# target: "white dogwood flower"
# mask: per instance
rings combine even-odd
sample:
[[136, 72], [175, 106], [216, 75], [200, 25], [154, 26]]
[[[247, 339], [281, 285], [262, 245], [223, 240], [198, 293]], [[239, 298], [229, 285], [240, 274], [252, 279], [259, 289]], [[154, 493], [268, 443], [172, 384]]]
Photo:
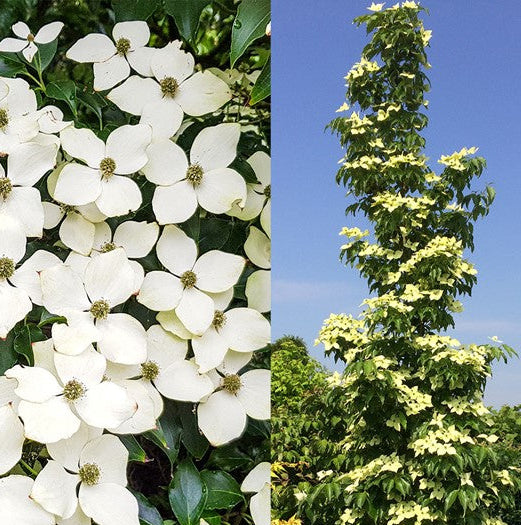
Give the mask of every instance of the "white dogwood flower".
[[146, 334], [144, 328], [137, 319], [126, 313], [110, 313], [111, 309], [124, 302], [133, 294], [135, 274], [122, 249], [115, 249], [89, 260], [83, 275], [66, 264], [57, 265], [44, 271], [40, 274], [44, 306], [49, 312], [64, 316], [69, 324], [53, 324], [52, 333], [57, 351], [65, 354], [74, 355], [80, 354], [91, 342], [96, 342], [98, 350], [110, 361], [125, 364], [138, 364], [146, 358]]
[[271, 521], [271, 500], [270, 489], [271, 485], [270, 480], [271, 470], [271, 466], [269, 462], [262, 462], [252, 469], [248, 474], [241, 485], [241, 491], [245, 493], [254, 493], [250, 500], [250, 511], [255, 525], [270, 525]]
[[142, 201], [141, 191], [136, 183], [130, 178], [125, 176], [135, 173], [147, 163], [146, 149], [151, 139], [151, 130], [148, 125], [123, 125], [113, 131], [107, 139], [106, 144], [89, 129], [83, 128], [79, 129], [71, 127], [65, 128], [60, 134], [63, 149], [72, 157], [82, 160], [87, 166], [73, 162], [65, 165], [58, 175], [53, 197], [60, 202], [75, 206], [95, 202], [100, 211], [108, 217], [124, 215], [139, 208]]
[[[225, 123], [203, 129], [196, 137], [191, 147], [189, 163], [185, 155], [179, 155], [175, 164], [168, 166], [169, 179], [166, 186], [157, 186], [152, 201], [152, 207], [159, 224], [169, 224], [183, 222], [193, 215], [199, 205], [206, 210], [218, 214], [227, 212], [235, 202], [244, 203], [247, 194], [245, 181], [239, 173], [228, 167], [236, 157], [237, 146], [240, 136], [240, 124]], [[166, 178], [154, 174], [154, 180], [166, 182]], [[156, 160], [154, 167], [160, 170], [165, 170]]]
[[127, 21], [115, 24], [112, 33], [113, 41], [106, 35], [99, 33], [92, 33], [78, 40], [66, 53], [67, 58], [82, 63], [93, 63], [94, 79], [94, 90], [99, 91], [109, 89], [127, 78], [130, 73], [130, 66], [140, 74], [147, 76], [152, 75], [150, 64], [152, 57], [157, 50], [145, 47], [150, 39], [150, 29], [145, 21]]
[[249, 356], [230, 351], [219, 368], [224, 375], [214, 373], [214, 381], [217, 389], [204, 401], [199, 404], [197, 410], [199, 427], [210, 443], [215, 446], [220, 446], [230, 442], [240, 437], [246, 427], [248, 416], [254, 419], [263, 420], [270, 419], [270, 371], [262, 369], [251, 370], [242, 374], [238, 373], [245, 363], [243, 357]]
[[90, 347], [78, 356], [69, 356], [55, 352], [53, 358], [55, 368], [53, 372], [41, 367], [24, 367], [17, 365], [5, 372], [6, 377], [15, 379], [19, 382], [15, 392], [21, 399], [17, 412], [24, 423], [26, 437], [41, 443], [52, 443], [70, 437], [78, 431], [82, 420], [90, 426], [101, 428], [114, 428], [133, 415], [137, 407], [124, 388], [104, 380], [106, 359]]
[[271, 272], [268, 270], [257, 270], [249, 276], [246, 282], [245, 292], [248, 302], [248, 307], [263, 313], [269, 312], [271, 309]]
[[2, 376], [0, 379], [0, 442], [2, 445], [2, 452], [0, 455], [0, 476], [11, 470], [21, 459], [23, 446], [25, 439], [24, 428], [17, 414], [18, 399], [14, 391], [16, 387], [16, 381]]
[[26, 237], [41, 237], [43, 233], [44, 215], [40, 192], [32, 186], [40, 180], [45, 173], [54, 167], [56, 161], [57, 149], [54, 144], [46, 145], [35, 143], [24, 143], [13, 148], [7, 160], [7, 174], [2, 166], [0, 166], [0, 213], [7, 213], [18, 219], [24, 226]]
[[159, 108], [163, 107], [165, 111], [173, 112], [177, 115], [176, 120], [182, 119], [182, 112], [192, 116], [199, 116], [213, 112], [218, 109], [231, 99], [231, 93], [227, 84], [215, 75], [208, 71], [194, 73], [195, 62], [192, 54], [180, 50], [181, 42], [175, 41], [168, 44], [163, 48], [155, 51], [150, 62], [154, 78], [142, 78], [136, 75], [131, 76], [122, 84], [111, 91], [107, 97], [123, 111], [140, 116], [148, 104], [156, 104]]
[[244, 245], [245, 252], [250, 261], [257, 266], [264, 269], [269, 269], [271, 266], [271, 242], [269, 237], [265, 233], [255, 226], [251, 226], [249, 232], [248, 237]]
[[30, 498], [31, 491], [33, 487], [33, 481], [30, 477], [19, 475], [11, 475], [0, 479], [0, 507], [1, 511], [2, 525], [55, 525], [55, 519], [53, 515], [45, 510], [37, 503]]
[[34, 56], [38, 51], [38, 46], [35, 44], [47, 44], [55, 40], [59, 35], [64, 25], [62, 22], [53, 22], [45, 25], [34, 35], [26, 23], [19, 21], [12, 26], [12, 31], [19, 38], [13, 38], [7, 37], [0, 41], [0, 52], [21, 52], [28, 62], [32, 62]]
[[196, 243], [179, 228], [173, 225], [167, 225], [164, 230], [156, 246], [157, 257], [168, 271], [152, 271], [146, 275], [137, 300], [154, 311], [165, 311], [174, 310], [185, 327], [194, 334], [202, 335], [210, 325], [214, 316], [215, 307], [213, 299], [205, 292], [216, 293], [223, 292], [235, 285], [244, 267], [244, 259], [240, 256], [216, 250], [209, 251], [198, 258], [198, 248]]
[[127, 489], [126, 469], [129, 455], [126, 448], [116, 436], [107, 434], [89, 439], [89, 431], [82, 431], [69, 440], [59, 442], [47, 448], [51, 458], [38, 475], [31, 491], [31, 498], [48, 511], [64, 519], [71, 518], [80, 509], [83, 514], [91, 518], [100, 525], [139, 525], [137, 501]]
[[66, 127], [72, 125], [72, 121], [63, 121], [64, 114], [57, 106], [49, 105], [38, 110], [38, 123], [40, 132], [46, 134], [58, 133]]
[[[253, 169], [258, 180], [258, 183], [247, 183], [247, 195], [244, 207], [239, 207], [236, 203], [226, 214], [236, 217], [246, 221], [252, 220], [260, 214], [270, 213], [271, 203], [271, 160], [268, 154], [262, 151], [258, 151], [251, 155], [247, 160]], [[268, 207], [267, 211], [263, 210]]]

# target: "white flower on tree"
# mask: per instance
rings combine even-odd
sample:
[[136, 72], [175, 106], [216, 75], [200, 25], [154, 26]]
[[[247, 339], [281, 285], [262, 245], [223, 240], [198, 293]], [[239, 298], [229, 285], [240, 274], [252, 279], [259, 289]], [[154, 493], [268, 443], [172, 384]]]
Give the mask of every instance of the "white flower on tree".
[[146, 125], [125, 125], [118, 128], [109, 135], [106, 144], [89, 129], [65, 128], [60, 134], [63, 149], [71, 156], [86, 163], [87, 166], [73, 162], [63, 167], [57, 179], [53, 197], [61, 203], [75, 206], [95, 202], [100, 211], [108, 217], [122, 216], [138, 209], [142, 201], [141, 193], [137, 184], [130, 178], [125, 176], [139, 171], [147, 162], [146, 149], [151, 140], [151, 128]]
[[53, 360], [55, 368], [52, 372], [42, 367], [24, 367], [17, 365], [5, 372], [6, 377], [16, 379], [18, 383], [15, 393], [21, 400], [18, 407], [18, 414], [24, 423], [26, 438], [42, 443], [52, 443], [70, 437], [78, 431], [81, 421], [91, 426], [99, 428], [114, 428], [133, 415], [137, 408], [135, 403], [125, 389], [108, 381], [103, 380], [106, 367], [106, 359], [91, 347], [78, 356], [69, 356], [55, 352]]
[[51, 459], [38, 475], [31, 491], [31, 498], [38, 503], [46, 510], [64, 519], [87, 516], [100, 525], [139, 525], [137, 501], [127, 489], [126, 469], [128, 460], [128, 451], [117, 437], [109, 434], [91, 438], [88, 429], [82, 428], [73, 438], [47, 446]]
[[62, 22], [57, 21], [45, 25], [34, 35], [26, 23], [19, 21], [12, 26], [12, 31], [18, 38], [7, 37], [0, 41], [0, 52], [21, 52], [28, 62], [32, 62], [34, 56], [38, 51], [38, 46], [35, 44], [47, 44], [53, 42], [59, 35], [64, 25]]
[[66, 53], [67, 58], [82, 63], [93, 63], [94, 79], [94, 90], [99, 91], [109, 89], [129, 77], [131, 67], [141, 75], [150, 76], [152, 72], [150, 66], [151, 58], [158, 50], [146, 47], [150, 38], [150, 31], [146, 22], [142, 21], [128, 21], [115, 24], [112, 34], [113, 41], [106, 35], [99, 33], [92, 33], [78, 40]]
[[248, 416], [254, 419], [263, 420], [270, 419], [270, 371], [262, 369], [251, 370], [239, 375], [240, 369], [245, 365], [244, 358], [249, 356], [230, 351], [219, 368], [222, 374], [214, 373], [214, 382], [217, 389], [207, 399], [199, 404], [197, 410], [199, 427], [210, 443], [215, 446], [220, 446], [239, 438], [245, 430]]
[[127, 300], [134, 292], [135, 273], [122, 249], [116, 249], [90, 259], [85, 269], [83, 276], [68, 265], [57, 265], [42, 272], [40, 276], [42, 288], [43, 304], [49, 312], [64, 316], [69, 324], [55, 323], [51, 329], [57, 352], [73, 355], [81, 354], [91, 342], [96, 342], [98, 350], [110, 361], [125, 364], [139, 364], [146, 358], [146, 334], [144, 328], [137, 319], [126, 313], [110, 313], [111, 309]]
[[176, 314], [188, 331], [197, 335], [202, 335], [212, 322], [215, 310], [214, 300], [206, 292], [217, 293], [226, 291], [236, 284], [243, 270], [245, 261], [240, 256], [216, 250], [209, 251], [198, 258], [198, 248], [196, 243], [179, 228], [173, 225], [167, 225], [164, 230], [156, 246], [157, 257], [169, 272], [153, 271], [146, 275], [137, 300], [154, 311], [164, 311], [175, 310]]
[[152, 104], [156, 105], [157, 109], [154, 113], [162, 108], [170, 114], [175, 115], [175, 121], [180, 123], [184, 113], [193, 116], [199, 116], [213, 112], [218, 109], [231, 99], [231, 93], [226, 83], [215, 75], [208, 71], [194, 73], [194, 59], [192, 55], [180, 49], [181, 42], [175, 41], [168, 44], [163, 48], [155, 51], [151, 58], [150, 64], [154, 78], [142, 78], [136, 75], [131, 76], [122, 84], [110, 92], [107, 97], [122, 110], [131, 114], [141, 116], [147, 105]]
[[153, 209], [159, 224], [181, 223], [191, 217], [199, 205], [207, 211], [218, 214], [228, 212], [234, 203], [244, 204], [247, 192], [245, 180], [238, 172], [228, 167], [236, 157], [237, 146], [240, 136], [240, 124], [226, 123], [203, 129], [196, 137], [191, 148], [189, 162], [184, 153], [176, 156], [177, 162], [168, 167], [168, 174], [164, 173], [166, 168], [154, 159], [153, 168], [144, 168], [147, 175], [162, 184], [156, 188], [152, 201]]
[[250, 500], [250, 511], [255, 525], [270, 525], [271, 521], [271, 511], [270, 476], [271, 466], [269, 462], [262, 462], [253, 468], [248, 474], [241, 485], [241, 491], [245, 493], [254, 493]]
[[257, 270], [249, 276], [246, 283], [245, 292], [248, 302], [248, 307], [263, 313], [269, 312], [271, 309], [271, 272], [268, 270]]
[[36, 143], [24, 143], [13, 148], [7, 159], [7, 174], [2, 166], [0, 166], [0, 213], [10, 214], [23, 224], [26, 237], [41, 237], [43, 232], [44, 218], [44, 213], [39, 190], [33, 187], [42, 177], [45, 173], [53, 168], [56, 162], [57, 148], [54, 144], [44, 145]]
[[248, 237], [244, 245], [245, 252], [250, 261], [257, 266], [264, 269], [269, 269], [271, 266], [271, 242], [269, 237], [265, 233], [255, 226], [251, 226], [249, 232]]
[[53, 515], [45, 510], [37, 503], [30, 498], [31, 491], [33, 487], [33, 480], [27, 476], [15, 475], [11, 475], [0, 479], [0, 504], [2, 521], [2, 525], [55, 525], [55, 519]]

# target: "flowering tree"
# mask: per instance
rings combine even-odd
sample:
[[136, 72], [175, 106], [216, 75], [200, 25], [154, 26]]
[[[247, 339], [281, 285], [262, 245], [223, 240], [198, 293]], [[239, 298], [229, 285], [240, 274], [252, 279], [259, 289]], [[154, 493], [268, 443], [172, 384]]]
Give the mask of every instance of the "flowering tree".
[[423, 9], [411, 0], [383, 10], [383, 3], [370, 6], [371, 13], [354, 19], [358, 25], [365, 25], [372, 38], [359, 61], [347, 75], [347, 101], [338, 111], [354, 110], [348, 116], [336, 118], [329, 124], [347, 150], [336, 179], [347, 186], [354, 201], [346, 211], [363, 214], [373, 225], [372, 232], [347, 227], [340, 233], [349, 239], [340, 252], [345, 263], [358, 267], [373, 295], [364, 301], [365, 308], [358, 319], [348, 315], [331, 315], [319, 335], [328, 353], [346, 362], [346, 368], [335, 389], [343, 393], [347, 431], [342, 443], [343, 453], [337, 473], [331, 473], [326, 483], [342, 485], [342, 498], [334, 498], [328, 510], [335, 506], [338, 523], [367, 524], [419, 524], [424, 523], [501, 524], [501, 510], [511, 507], [520, 485], [517, 469], [500, 467], [491, 444], [498, 438], [488, 430], [492, 419], [482, 400], [485, 383], [491, 372], [491, 362], [513, 352], [506, 344], [464, 345], [443, 332], [454, 325], [454, 314], [463, 308], [457, 296], [470, 294], [476, 279], [476, 271], [463, 252], [473, 248], [473, 222], [487, 214], [495, 193], [490, 187], [478, 192], [471, 186], [485, 166], [485, 160], [475, 155], [477, 148], [464, 148], [438, 160], [444, 169], [438, 175], [428, 166], [421, 131], [427, 125], [425, 93], [430, 86], [424, 71], [429, 67], [425, 51], [431, 37], [419, 17]]
[[[269, 374], [265, 348], [270, 339], [269, 308], [270, 163], [269, 154], [269, 51], [265, 32], [269, 19], [269, 3], [263, 2], [145, 2], [119, 0], [94, 7], [92, 2], [63, 2], [62, 12], [44, 2], [21, 15], [14, 7], [4, 10], [0, 24], [11, 26], [13, 35], [0, 40], [0, 464], [0, 515], [2, 524], [61, 525], [191, 525], [239, 522], [269, 524], [269, 469], [268, 460]], [[22, 16], [39, 31], [9, 17]], [[240, 69], [218, 69], [228, 61]]]

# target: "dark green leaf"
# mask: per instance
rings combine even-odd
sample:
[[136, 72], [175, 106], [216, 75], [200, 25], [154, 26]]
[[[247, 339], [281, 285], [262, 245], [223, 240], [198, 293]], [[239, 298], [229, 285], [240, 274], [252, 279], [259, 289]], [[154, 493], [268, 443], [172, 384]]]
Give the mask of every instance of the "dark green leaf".
[[174, 514], [181, 525], [198, 525], [207, 500], [207, 489], [203, 481], [199, 472], [190, 459], [185, 459], [179, 464], [169, 488], [169, 501]]
[[189, 403], [179, 403], [179, 414], [181, 418], [182, 428], [182, 443], [193, 456], [197, 459], [201, 459], [209, 448], [209, 442], [200, 431], [197, 424], [197, 417], [193, 410], [193, 404]]
[[232, 476], [223, 471], [215, 471], [205, 470], [201, 472], [201, 476], [207, 487], [208, 495], [206, 505], [206, 509], [231, 509], [238, 503], [244, 500], [239, 484]]
[[129, 452], [129, 462], [134, 462], [132, 461], [144, 463], [146, 460], [146, 454], [142, 447], [133, 435], [120, 435], [119, 438], [125, 446]]
[[18, 73], [25, 69], [25, 65], [17, 59], [16, 54], [10, 53], [2, 53], [0, 56], [0, 76], [5, 77], [14, 77]]
[[196, 35], [202, 10], [211, 2], [209, 0], [165, 0], [164, 6], [166, 12], [172, 16], [182, 37], [192, 43], [193, 43]]
[[220, 250], [229, 239], [232, 229], [232, 224], [229, 219], [209, 218], [211, 219], [202, 219], [200, 223], [200, 229], [199, 244], [200, 254], [211, 250]]
[[252, 42], [265, 35], [266, 27], [270, 20], [270, 0], [244, 0], [239, 4], [237, 15], [232, 28], [232, 37], [230, 57], [231, 68], [235, 65], [236, 61], [240, 58]]
[[32, 348], [32, 344], [33, 342], [45, 340], [46, 338], [38, 327], [33, 325], [22, 325], [19, 330], [15, 330], [14, 348], [15, 352], [25, 357], [26, 361], [30, 366], [34, 366], [34, 356]]
[[210, 455], [207, 465], [210, 467], [217, 467], [226, 470], [233, 470], [237, 468], [244, 467], [252, 461], [247, 455], [240, 451], [236, 444], [231, 444], [214, 449]]
[[179, 452], [182, 434], [183, 430], [179, 423], [179, 419], [174, 408], [173, 404], [167, 403], [164, 411], [157, 423], [157, 429], [147, 432], [144, 436], [157, 445], [164, 451], [170, 461], [172, 467], [177, 459]]
[[149, 18], [160, 4], [160, 0], [112, 0], [112, 6], [114, 10], [115, 18], [116, 22], [139, 20], [145, 20]]
[[76, 88], [75, 83], [71, 80], [61, 80], [50, 83], [47, 87], [46, 92], [48, 97], [58, 100], [65, 101], [69, 106], [74, 114], [76, 114]]
[[5, 339], [0, 339], [0, 374], [2, 374], [8, 369], [15, 365], [17, 361], [17, 354], [14, 349], [14, 341], [15, 335], [14, 330], [11, 330]]
[[38, 44], [39, 56], [33, 58], [33, 62], [40, 60], [40, 65], [41, 71], [44, 71], [51, 63], [57, 51], [58, 39], [55, 40], [47, 44]]
[[131, 489], [130, 490], [136, 499], [138, 503], [139, 511], [139, 520], [142, 525], [164, 525], [162, 518], [159, 512], [148, 500], [144, 495]]
[[268, 60], [264, 66], [252, 90], [250, 101], [250, 105], [253, 105], [270, 96], [271, 90], [271, 60]]

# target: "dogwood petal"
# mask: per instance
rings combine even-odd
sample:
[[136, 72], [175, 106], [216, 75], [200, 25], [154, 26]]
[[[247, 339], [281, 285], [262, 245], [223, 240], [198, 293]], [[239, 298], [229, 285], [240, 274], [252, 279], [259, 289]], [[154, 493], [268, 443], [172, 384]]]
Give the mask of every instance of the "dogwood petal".
[[79, 504], [76, 511], [70, 518], [66, 519], [61, 518], [56, 515], [56, 525], [91, 525], [92, 521], [90, 517], [86, 516], [83, 512]]
[[82, 383], [87, 389], [99, 384], [102, 380], [106, 369], [106, 359], [90, 345], [85, 351], [78, 355], [73, 356], [56, 353], [54, 357], [54, 361], [58, 375], [63, 384], [75, 379]]
[[5, 281], [3, 282], [0, 281], [0, 338], [5, 339], [10, 330], [31, 311], [32, 305], [29, 297], [25, 291], [15, 288]]
[[246, 413], [240, 401], [235, 396], [224, 390], [222, 390], [212, 394], [206, 402], [200, 403], [197, 410], [199, 427], [210, 443], [214, 446], [220, 446], [230, 442], [240, 437], [246, 426]]
[[253, 353], [237, 352], [229, 350], [226, 354], [222, 362], [217, 369], [220, 372], [225, 375], [229, 375], [238, 374], [242, 368], [244, 368], [251, 360]]
[[164, 329], [182, 339], [187, 340], [192, 338], [192, 334], [186, 329], [177, 316], [174, 310], [169, 310], [167, 311], [161, 311], [156, 315], [156, 319], [161, 325]]
[[169, 186], [158, 186], [155, 191], [152, 201], [152, 205], [155, 216], [159, 224], [177, 224], [185, 221], [193, 215], [197, 208], [197, 198], [196, 193], [192, 185], [187, 181], [181, 181]]
[[192, 341], [192, 345], [196, 362], [199, 367], [199, 373], [205, 373], [219, 366], [223, 359], [228, 349], [228, 344], [225, 338], [211, 325], [210, 328], [200, 337], [193, 337]]
[[153, 271], [146, 274], [137, 297], [137, 301], [153, 311], [164, 311], [174, 309], [179, 303], [183, 290], [183, 288], [178, 278], [169, 273], [160, 271]]
[[236, 284], [244, 268], [245, 262], [244, 258], [240, 256], [216, 250], [212, 250], [202, 255], [194, 265], [193, 270], [197, 277], [196, 286], [201, 289], [213, 293], [226, 291]]
[[152, 102], [159, 101], [163, 98], [160, 87], [157, 81], [151, 78], [142, 78], [137, 75], [132, 75], [121, 85], [110, 91], [107, 98], [115, 104], [122, 110], [133, 115], [141, 115], [146, 104]]
[[248, 307], [255, 309], [262, 313], [269, 312], [271, 308], [271, 272], [266, 270], [258, 270], [250, 275], [246, 283], [245, 294], [248, 300]]
[[71, 205], [81, 205], [88, 204], [95, 201], [100, 196], [102, 189], [101, 177], [99, 171], [86, 166], [74, 163], [71, 163], [64, 166], [58, 177], [54, 193], [54, 199], [60, 202]]
[[46, 465], [40, 472], [35, 480], [30, 497], [39, 504], [47, 511], [59, 516], [66, 518], [71, 517], [76, 511], [78, 504], [78, 499], [76, 495], [76, 489], [79, 482], [80, 481], [78, 475], [68, 473], [60, 464], [53, 460], [49, 460]]
[[57, 226], [65, 214], [62, 210], [59, 205], [49, 202], [43, 202], [42, 204], [44, 212], [44, 229], [51, 229]]
[[171, 42], [154, 54], [151, 63], [151, 67], [155, 77], [160, 81], [166, 77], [170, 77], [175, 79], [179, 85], [192, 74], [194, 68], [195, 62], [193, 55], [180, 49], [177, 42]]
[[147, 256], [153, 248], [159, 235], [159, 226], [154, 222], [149, 223], [145, 221], [140, 222], [130, 221], [126, 221], [118, 226], [114, 234], [113, 240], [116, 245], [124, 249], [128, 258], [141, 258]]
[[25, 143], [13, 149], [10, 154], [7, 162], [9, 177], [13, 184], [19, 186], [32, 186], [41, 179], [44, 174], [55, 166], [57, 152], [57, 148], [52, 144], [48, 145], [43, 145], [36, 143]]
[[189, 361], [179, 361], [174, 363], [160, 373], [154, 381], [154, 385], [162, 395], [170, 399], [189, 402], [197, 402], [212, 393], [214, 386], [210, 378], [206, 375], [199, 373], [197, 365]]
[[120, 440], [115, 436], [108, 434], [104, 434], [86, 443], [80, 455], [80, 466], [91, 463], [95, 463], [100, 469], [100, 476], [99, 483], [115, 483], [119, 485], [126, 486], [127, 482], [126, 473], [129, 454], [126, 448]]
[[134, 70], [141, 75], [148, 77], [153, 76], [153, 72], [151, 66], [152, 57], [157, 50], [156, 48], [140, 47], [141, 48], [134, 49], [129, 52], [126, 57], [129, 63]]
[[111, 242], [112, 237], [112, 233], [109, 225], [105, 222], [100, 222], [95, 224], [95, 229], [93, 245], [93, 249], [102, 250], [103, 246]]
[[70, 437], [77, 432], [80, 425], [80, 420], [75, 416], [70, 407], [68, 402], [62, 397], [55, 397], [43, 403], [33, 403], [23, 400], [20, 403], [18, 410], [19, 415], [24, 423], [26, 438], [45, 444], [59, 441]]
[[106, 155], [114, 160], [116, 164], [115, 174], [131, 174], [141, 169], [147, 162], [146, 150], [151, 141], [151, 127], [145, 124], [138, 124], [136, 125], [125, 125], [118, 128], [109, 135], [106, 146]]
[[244, 204], [247, 194], [246, 183], [240, 174], [233, 169], [227, 168], [213, 170], [205, 173], [202, 180], [201, 184], [195, 188], [198, 201], [201, 207], [213, 213], [219, 214], [224, 213], [229, 211], [236, 201], [240, 205]]
[[232, 287], [222, 292], [214, 293], [206, 292], [213, 300], [215, 305], [215, 309], [223, 311], [228, 308], [229, 305], [233, 299], [234, 295], [234, 288]]
[[209, 327], [213, 319], [215, 309], [213, 301], [209, 296], [195, 288], [184, 289], [180, 302], [175, 309], [177, 315], [186, 328], [195, 335], [202, 335]]
[[43, 304], [48, 311], [60, 315], [65, 315], [69, 310], [84, 311], [89, 309], [91, 304], [87, 296], [81, 277], [71, 268], [66, 265], [62, 264], [43, 270], [40, 275], [42, 290], [42, 300]]
[[270, 414], [271, 376], [269, 370], [255, 369], [247, 372], [241, 376], [241, 387], [236, 397], [241, 401], [248, 415], [254, 419], [265, 420], [270, 418]]
[[44, 219], [44, 210], [42, 205], [40, 193], [38, 189], [31, 187], [14, 187], [10, 195], [3, 203], [2, 212], [16, 218], [21, 224], [27, 237], [42, 237], [43, 233]]
[[188, 349], [187, 341], [173, 335], [165, 330], [159, 325], [152, 325], [147, 331], [147, 340], [148, 360], [152, 361], [158, 364], [161, 369], [165, 369], [172, 364], [185, 359]]
[[84, 512], [100, 525], [139, 525], [138, 512], [138, 503], [134, 496], [125, 488], [119, 485], [111, 483], [102, 483], [96, 485], [90, 486], [83, 484], [80, 486], [79, 497], [80, 506]]
[[5, 371], [5, 377], [17, 379], [18, 383], [15, 392], [17, 396], [24, 400], [37, 403], [42, 403], [63, 392], [63, 387], [59, 384], [57, 380], [49, 371], [42, 368], [34, 367], [23, 367], [19, 364]]
[[245, 221], [252, 220], [260, 214], [266, 200], [266, 196], [256, 191], [260, 188], [260, 184], [247, 184], [247, 193], [244, 205], [241, 209], [238, 203], [233, 204], [231, 209], [227, 213], [228, 215], [233, 216]]
[[255, 493], [260, 492], [266, 483], [270, 483], [271, 475], [271, 464], [268, 462], [261, 462], [252, 469], [245, 478], [242, 483], [240, 488], [242, 492], [249, 493]]
[[267, 235], [267, 236], [271, 238], [271, 200], [268, 200], [261, 213], [260, 218], [260, 222], [262, 227]]
[[86, 350], [92, 342], [96, 342], [100, 338], [99, 331], [94, 324], [94, 320], [90, 312], [70, 311], [66, 311], [67, 324], [61, 323], [54, 323], [52, 326], [52, 335], [56, 351], [65, 355], [76, 356], [80, 354]]
[[59, 231], [60, 240], [69, 248], [83, 255], [89, 255], [93, 246], [95, 230], [95, 226], [83, 217], [80, 213], [68, 213], [61, 225]]
[[271, 328], [268, 320], [256, 310], [249, 308], [235, 308], [226, 312], [226, 321], [219, 331], [228, 344], [228, 348], [237, 352], [251, 352], [265, 347], [271, 341], [270, 332]]
[[35, 36], [34, 41], [40, 44], [46, 44], [51, 42], [55, 40], [59, 35], [64, 25], [61, 21], [56, 21], [45, 25], [37, 32]]
[[25, 438], [24, 432], [24, 428], [22, 424], [14, 410], [12, 404], [0, 406], [0, 448], [3, 452], [0, 456], [0, 475], [3, 475], [16, 465], [21, 458], [22, 454], [22, 450]]
[[271, 267], [271, 244], [270, 240], [265, 233], [260, 230], [255, 226], [251, 226], [248, 237], [244, 245], [245, 252], [249, 259], [258, 267], [268, 269]]
[[24, 57], [28, 62], [32, 62], [34, 56], [38, 51], [38, 47], [33, 43], [35, 42], [30, 42], [22, 51], [22, 53]]
[[101, 194], [96, 200], [96, 204], [100, 211], [109, 217], [115, 217], [125, 215], [138, 209], [142, 202], [142, 194], [137, 184], [132, 179], [122, 176], [114, 175], [108, 179], [104, 179], [101, 188]]
[[94, 75], [94, 91], [103, 91], [111, 88], [127, 78], [130, 73], [130, 67], [125, 57], [118, 54], [116, 54], [106, 61], [94, 63], [93, 67]]
[[96, 33], [92, 33], [78, 40], [66, 53], [66, 57], [77, 62], [85, 63], [94, 62], [101, 62], [107, 60], [116, 53], [116, 47], [109, 37], [103, 34]]
[[252, 167], [258, 180], [260, 181], [263, 191], [265, 187], [271, 184], [271, 158], [266, 152], [262, 151], [257, 151], [250, 156], [247, 161]]
[[27, 39], [27, 38], [31, 33], [31, 31], [28, 25], [24, 22], [19, 21], [11, 26], [13, 33], [17, 36], [22, 39]]
[[46, 511], [30, 498], [30, 493], [33, 486], [33, 480], [26, 476], [14, 475], [0, 479], [0, 507], [2, 510], [2, 525], [54, 525], [55, 521], [54, 516]]
[[191, 164], [197, 164], [201, 166], [205, 172], [229, 166], [236, 156], [238, 143], [240, 136], [240, 125], [236, 123], [224, 123], [215, 126], [204, 128], [196, 137], [192, 145], [190, 153], [190, 160]]
[[115, 24], [112, 33], [113, 38], [115, 42], [122, 38], [129, 40], [131, 45], [131, 49], [133, 49], [147, 45], [150, 38], [150, 31], [148, 25], [145, 21], [126, 21]]
[[105, 156], [105, 143], [95, 135], [93, 131], [87, 128], [79, 128], [69, 127], [60, 132], [60, 137], [62, 148], [71, 156], [81, 160], [87, 164], [92, 168], [98, 169], [101, 161]]
[[255, 525], [270, 525], [271, 521], [271, 497], [270, 484], [266, 483], [261, 490], [250, 499], [250, 511]]
[[85, 271], [85, 288], [88, 295], [92, 301], [103, 299], [107, 301], [111, 307], [118, 305], [124, 302], [132, 295], [133, 289], [134, 273], [130, 265], [123, 249], [119, 248], [92, 258]]
[[90, 203], [78, 206], [76, 209], [84, 218], [93, 223], [100, 223], [104, 221], [107, 217], [98, 209], [95, 203]]
[[132, 400], [125, 389], [109, 381], [105, 381], [88, 390], [84, 397], [79, 400], [75, 403], [75, 407], [79, 415], [86, 424], [98, 428], [113, 428], [118, 426], [124, 421], [131, 417], [137, 409], [136, 403]]
[[155, 184], [166, 186], [173, 184], [185, 178], [188, 165], [185, 153], [178, 145], [167, 139], [162, 139], [151, 143], [147, 149], [148, 163], [142, 168], [143, 173], [147, 179]]
[[0, 238], [2, 239], [2, 243], [0, 246], [0, 256], [7, 257], [13, 260], [15, 263], [22, 259], [26, 250], [26, 239], [22, 223], [14, 217], [3, 212], [0, 215]]
[[8, 37], [0, 40], [0, 52], [19, 52], [23, 50], [28, 44], [27, 40], [22, 40], [15, 38]]
[[170, 104], [166, 105], [161, 101], [157, 101], [145, 105], [142, 112], [140, 123], [149, 125], [152, 129], [152, 136], [154, 140], [164, 139], [168, 139], [174, 135], [180, 128], [184, 115], [182, 110], [178, 104]]
[[174, 100], [180, 105], [185, 113], [192, 116], [199, 116], [213, 112], [221, 107], [231, 99], [231, 93], [227, 84], [215, 75], [208, 71], [196, 73], [182, 83], [179, 87]]
[[183, 230], [174, 225], [167, 225], [163, 230], [156, 247], [156, 252], [158, 257], [161, 262], [168, 270], [177, 275], [180, 275], [186, 271], [192, 269], [197, 257], [197, 246], [194, 240], [187, 235]]

